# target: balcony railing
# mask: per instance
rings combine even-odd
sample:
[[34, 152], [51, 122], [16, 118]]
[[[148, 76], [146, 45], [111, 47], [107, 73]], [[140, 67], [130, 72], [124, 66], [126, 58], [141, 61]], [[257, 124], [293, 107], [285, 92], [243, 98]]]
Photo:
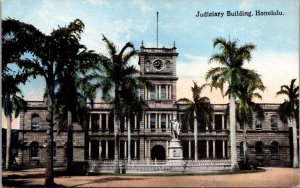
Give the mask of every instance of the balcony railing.
[[116, 165], [119, 166], [122, 173], [199, 173], [210, 172], [225, 171], [229, 171], [231, 165], [230, 160], [224, 160], [226, 159], [218, 160], [214, 160], [133, 160], [129, 162], [125, 160], [120, 160], [118, 164], [113, 160], [91, 160], [87, 161], [87, 173], [113, 173]]

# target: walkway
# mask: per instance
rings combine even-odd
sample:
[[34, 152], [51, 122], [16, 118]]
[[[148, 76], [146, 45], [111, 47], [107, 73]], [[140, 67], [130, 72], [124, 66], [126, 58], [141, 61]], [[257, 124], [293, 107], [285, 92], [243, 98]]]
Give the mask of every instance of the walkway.
[[[106, 176], [74, 176], [70, 177], [62, 176], [55, 177], [55, 182], [59, 185], [63, 186], [82, 187], [295, 187], [299, 182], [299, 169], [285, 168], [266, 168], [265, 172], [243, 174], [225, 175], [213, 175], [191, 176]], [[14, 171], [3, 172], [3, 179], [2, 179], [4, 186], [18, 186], [22, 187], [27, 186], [42, 186], [44, 182], [44, 169], [30, 169], [32, 170]]]

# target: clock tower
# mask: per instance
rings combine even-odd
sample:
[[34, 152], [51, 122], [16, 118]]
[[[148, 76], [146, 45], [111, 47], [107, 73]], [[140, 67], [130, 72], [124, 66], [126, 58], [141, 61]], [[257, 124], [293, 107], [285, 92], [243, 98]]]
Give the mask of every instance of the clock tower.
[[153, 89], [144, 89], [141, 93], [141, 97], [148, 103], [148, 108], [145, 109], [143, 117], [140, 123], [140, 136], [145, 135], [140, 137], [141, 157], [145, 159], [158, 160], [164, 160], [168, 158], [169, 154], [169, 148], [171, 137], [171, 133], [170, 129], [171, 125], [171, 120], [177, 117], [176, 92], [176, 83], [178, 79], [176, 75], [176, 59], [178, 55], [176, 51], [175, 42], [173, 48], [147, 48], [142, 45], [138, 53], [141, 76], [153, 84]]
[[173, 48], [164, 48], [166, 47], [158, 48], [147, 48], [142, 45], [138, 54], [139, 56], [139, 61], [141, 76], [147, 79], [153, 84], [154, 88], [151, 90], [145, 90], [142, 93], [144, 99], [152, 104], [155, 103], [170, 103], [170, 101], [173, 105], [176, 100], [176, 81], [179, 79], [176, 75], [176, 59], [178, 55], [176, 51], [175, 42]]

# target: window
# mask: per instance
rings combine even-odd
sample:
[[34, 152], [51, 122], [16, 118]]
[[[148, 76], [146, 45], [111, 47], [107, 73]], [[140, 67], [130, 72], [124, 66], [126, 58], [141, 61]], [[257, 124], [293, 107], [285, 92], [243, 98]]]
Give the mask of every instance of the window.
[[222, 131], [222, 115], [218, 114], [217, 113], [214, 117], [215, 130], [218, 131]]
[[91, 116], [92, 120], [92, 131], [96, 131], [99, 130], [99, 114], [92, 114], [92, 118]]
[[262, 130], [262, 121], [260, 119], [256, 119], [255, 122], [256, 131], [257, 130]]
[[31, 158], [36, 157], [38, 157], [39, 151], [39, 147], [38, 142], [35, 141], [31, 143], [30, 148], [30, 156]]
[[272, 115], [271, 118], [271, 129], [273, 130], [277, 130], [278, 128], [278, 117], [276, 115]]
[[156, 125], [156, 118], [155, 114], [151, 114], [150, 117], [150, 125], [151, 129], [155, 129]]
[[91, 140], [90, 144], [91, 142], [91, 152], [90, 150], [91, 154], [91, 159], [99, 159], [99, 141], [97, 140]]
[[166, 72], [171, 72], [172, 70], [172, 63], [169, 61], [167, 61], [166, 66]]
[[57, 142], [53, 141], [53, 158], [57, 157], [56, 156], [56, 143]]
[[31, 129], [34, 130], [39, 130], [39, 127], [40, 119], [39, 115], [35, 114], [33, 114], [31, 120]]
[[156, 100], [156, 87], [154, 87], [151, 91], [150, 96], [151, 101], [152, 100]]
[[271, 144], [271, 156], [278, 156], [279, 154], [279, 143], [277, 141], [273, 141]]
[[162, 129], [166, 129], [166, 114], [162, 114], [161, 117], [161, 127]]
[[145, 71], [148, 72], [151, 70], [151, 65], [150, 61], [147, 61], [145, 67]]
[[163, 85], [161, 87], [161, 100], [166, 100], [166, 87], [167, 86]]
[[257, 141], [259, 142], [256, 142], [255, 147], [255, 152], [257, 156], [259, 156], [263, 155], [263, 143], [261, 141]]

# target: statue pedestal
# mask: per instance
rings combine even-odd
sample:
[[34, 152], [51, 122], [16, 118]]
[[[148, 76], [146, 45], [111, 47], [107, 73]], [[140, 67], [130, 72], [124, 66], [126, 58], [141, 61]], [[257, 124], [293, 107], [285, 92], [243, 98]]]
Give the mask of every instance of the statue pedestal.
[[172, 139], [170, 142], [168, 154], [169, 156], [168, 155], [168, 160], [182, 160], [183, 158], [183, 152], [182, 147], [180, 143], [180, 140], [176, 139]]

